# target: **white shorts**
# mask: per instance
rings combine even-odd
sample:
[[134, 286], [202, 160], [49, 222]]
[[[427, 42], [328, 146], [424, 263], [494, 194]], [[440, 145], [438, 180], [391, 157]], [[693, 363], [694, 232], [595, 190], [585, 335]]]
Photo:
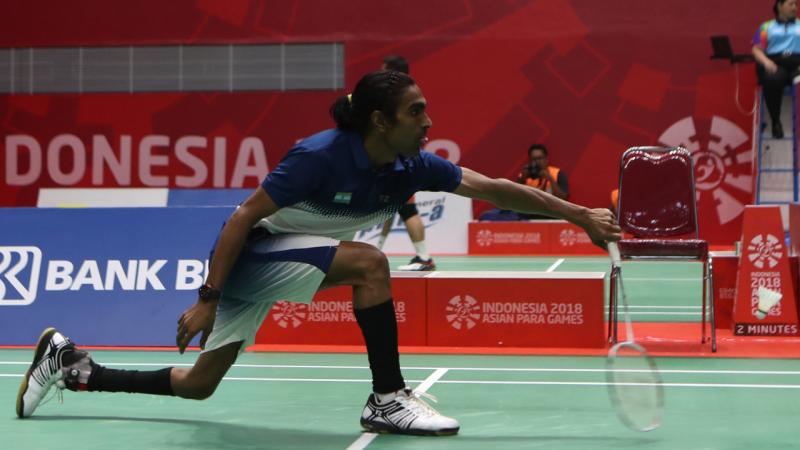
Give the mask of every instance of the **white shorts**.
[[269, 235], [265, 233], [255, 233], [255, 238], [251, 235], [226, 281], [218, 307], [214, 325], [203, 352], [211, 351], [231, 343], [243, 341], [240, 352], [244, 351], [245, 347], [253, 344], [258, 330], [272, 306], [278, 301], [283, 300], [295, 302], [310, 303], [328, 271], [340, 241], [332, 238], [300, 234], [289, 234]]

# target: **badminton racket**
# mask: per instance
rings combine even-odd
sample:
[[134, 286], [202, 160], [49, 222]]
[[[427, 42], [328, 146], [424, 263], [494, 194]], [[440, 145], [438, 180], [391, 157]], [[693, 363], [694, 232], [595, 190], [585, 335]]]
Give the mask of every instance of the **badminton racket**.
[[632, 430], [644, 432], [654, 430], [660, 426], [662, 421], [664, 396], [662, 382], [655, 362], [641, 345], [636, 343], [628, 309], [628, 304], [621, 272], [621, 257], [616, 243], [610, 242], [608, 248], [612, 263], [612, 271], [616, 271], [616, 277], [612, 277], [612, 282], [617, 281], [617, 291], [622, 300], [622, 308], [626, 329], [625, 340], [614, 345], [609, 351], [606, 363], [607, 384], [611, 400], [622, 423]]

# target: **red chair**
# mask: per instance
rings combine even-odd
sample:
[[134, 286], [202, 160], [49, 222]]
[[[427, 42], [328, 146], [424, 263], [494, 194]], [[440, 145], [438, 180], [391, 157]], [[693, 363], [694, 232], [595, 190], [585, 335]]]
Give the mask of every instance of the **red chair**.
[[[706, 241], [699, 239], [693, 161], [689, 152], [685, 148], [635, 147], [627, 150], [622, 156], [620, 165], [618, 220], [623, 232], [634, 237], [619, 241], [619, 249], [623, 260], [675, 260], [698, 261], [703, 263], [703, 293], [701, 335], [701, 342], [706, 343], [706, 312], [707, 298], [710, 305], [709, 311], [712, 353], [716, 351], [716, 341], [712, 270], [712, 262]], [[617, 281], [620, 271], [612, 267], [609, 302], [609, 342], [617, 342]]]

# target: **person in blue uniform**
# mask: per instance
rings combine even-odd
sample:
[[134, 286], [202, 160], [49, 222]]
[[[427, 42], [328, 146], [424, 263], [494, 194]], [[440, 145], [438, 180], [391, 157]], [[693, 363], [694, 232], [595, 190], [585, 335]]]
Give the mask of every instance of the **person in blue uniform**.
[[784, 133], [780, 118], [781, 104], [784, 88], [792, 83], [793, 79], [798, 76], [798, 67], [800, 67], [800, 28], [796, 22], [797, 8], [797, 0], [775, 0], [773, 7], [774, 19], [765, 22], [760, 25], [753, 40], [752, 52], [757, 64], [757, 73], [759, 81], [763, 88], [764, 97], [771, 120], [772, 126], [771, 130], [773, 138], [782, 138]]
[[273, 303], [278, 300], [310, 302], [316, 291], [335, 286], [352, 286], [354, 313], [365, 340], [373, 384], [359, 422], [368, 431], [426, 435], [456, 434], [461, 426], [456, 419], [442, 415], [406, 386], [400, 367], [395, 313], [391, 293], [389, 268], [386, 257], [376, 246], [350, 241], [358, 230], [381, 223], [398, 211], [417, 190], [453, 192], [463, 196], [492, 202], [502, 208], [527, 213], [544, 213], [579, 224], [599, 246], [620, 239], [620, 228], [608, 209], [590, 209], [570, 203], [545, 192], [504, 179], [492, 179], [421, 150], [432, 123], [422, 91], [410, 76], [396, 71], [378, 71], [363, 76], [350, 96], [339, 98], [330, 110], [337, 127], [306, 138], [293, 147], [278, 165], [228, 219], [218, 237], [211, 258], [208, 276], [198, 293], [198, 300], [179, 318], [176, 341], [181, 353], [197, 334], [203, 350], [192, 368], [169, 368], [153, 371], [116, 370], [100, 365], [57, 330], [50, 328], [41, 335], [31, 366], [22, 381], [17, 401], [18, 417], [29, 417], [50, 388], [96, 391], [145, 393], [203, 399], [210, 397], [239, 354], [251, 342]]

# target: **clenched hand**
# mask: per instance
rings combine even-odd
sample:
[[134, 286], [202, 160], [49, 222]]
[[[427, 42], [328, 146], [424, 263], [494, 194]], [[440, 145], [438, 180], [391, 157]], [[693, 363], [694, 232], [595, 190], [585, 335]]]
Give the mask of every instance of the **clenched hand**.
[[587, 209], [585, 218], [580, 224], [585, 230], [594, 244], [606, 250], [606, 243], [621, 240], [621, 229], [613, 213], [609, 210], [605, 208]]

